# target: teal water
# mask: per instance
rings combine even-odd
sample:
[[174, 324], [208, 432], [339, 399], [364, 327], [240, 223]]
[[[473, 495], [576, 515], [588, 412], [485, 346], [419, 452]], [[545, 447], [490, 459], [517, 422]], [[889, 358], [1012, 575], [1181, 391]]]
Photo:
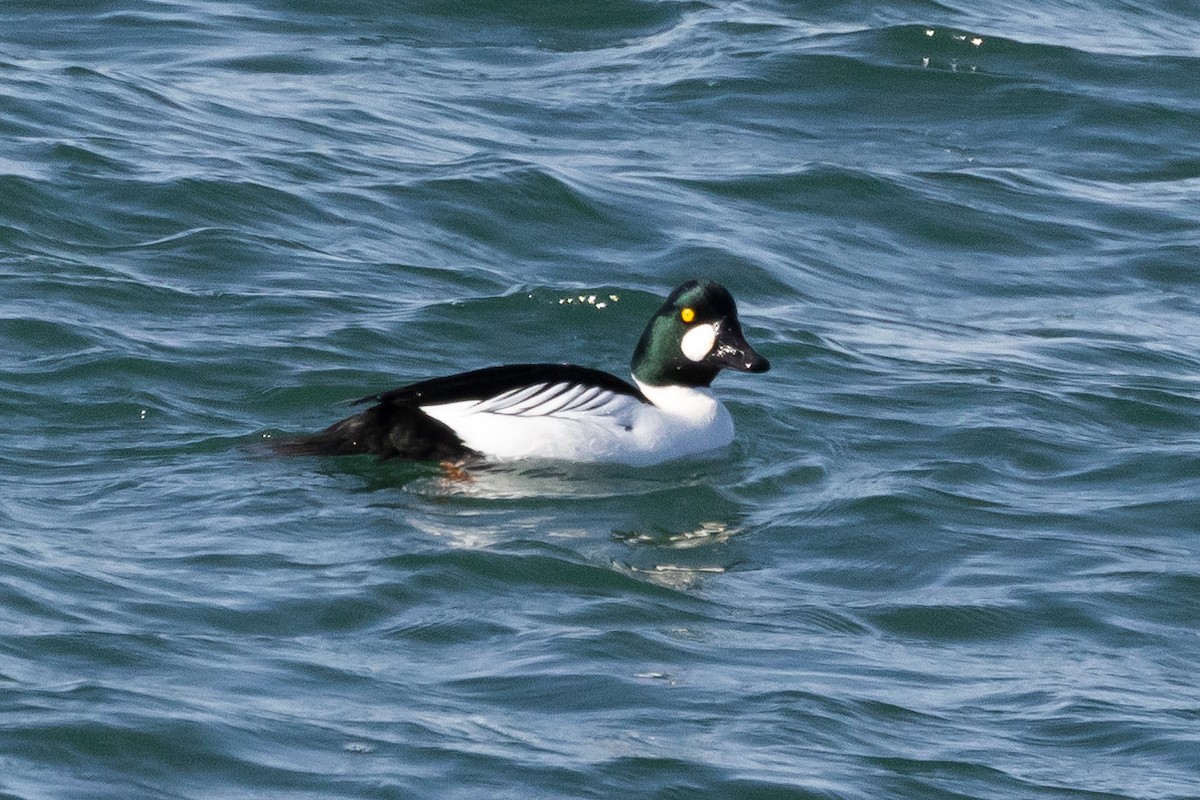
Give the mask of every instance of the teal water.
[[[1200, 798], [1200, 101], [1200, 13], [1170, 0], [1001, 4], [696, 2], [212, 2], [6, 0], [0, 8], [0, 796], [7, 798]], [[675, 284], [695, 276], [728, 283], [771, 373], [718, 379], [740, 439], [714, 457], [648, 470], [527, 464], [477, 471], [464, 483], [426, 466], [270, 457], [263, 438], [316, 429], [346, 414], [340, 401], [423, 378], [500, 362], [565, 360], [622, 373], [646, 318]]]

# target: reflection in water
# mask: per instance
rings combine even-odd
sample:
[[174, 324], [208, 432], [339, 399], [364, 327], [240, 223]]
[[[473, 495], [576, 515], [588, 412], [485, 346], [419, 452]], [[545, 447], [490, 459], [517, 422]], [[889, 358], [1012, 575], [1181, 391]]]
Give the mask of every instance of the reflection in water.
[[670, 533], [665, 536], [658, 536], [642, 531], [614, 533], [614, 537], [629, 544], [656, 544], [661, 547], [685, 549], [723, 542], [740, 532], [740, 528], [732, 527], [728, 523], [717, 521], [704, 521], [696, 528], [676, 533]]
[[646, 530], [618, 531], [613, 534], [614, 539], [635, 550], [623, 561], [613, 559], [614, 566], [621, 570], [666, 587], [681, 590], [689, 590], [697, 587], [704, 576], [723, 574], [740, 560], [728, 545], [731, 539], [742, 532], [742, 527], [721, 521], [706, 520], [684, 530], [651, 532]]
[[745, 510], [734, 492], [722, 488], [730, 480], [723, 461], [713, 459], [641, 469], [618, 466], [526, 461], [448, 468], [437, 465], [350, 458], [320, 462], [318, 473], [334, 481], [351, 480], [351, 492], [367, 498], [369, 507], [395, 517], [398, 537], [392, 544], [402, 546], [405, 529], [455, 549], [483, 550], [501, 548], [508, 552], [563, 547], [559, 556], [605, 567], [668, 588], [687, 591], [696, 588], [704, 577], [722, 574], [745, 560], [736, 541], [745, 530]]
[[518, 462], [507, 462], [440, 468], [437, 473], [405, 484], [406, 491], [432, 496], [452, 496], [493, 500], [583, 500], [638, 497], [663, 491], [667, 487], [698, 486], [708, 482], [710, 462], [669, 468], [641, 469], [618, 465], [598, 464], [581, 464], [553, 461], [526, 460]]
[[391, 489], [377, 474], [365, 489], [379, 499], [372, 506], [393, 508], [402, 515], [404, 526], [455, 548], [478, 549], [519, 546], [560, 545], [592, 564], [601, 564], [636, 578], [681, 591], [695, 588], [703, 577], [722, 574], [743, 560], [735, 541], [744, 530], [740, 503], [716, 486], [711, 465], [673, 465], [649, 471], [609, 466], [526, 462], [478, 466], [464, 471], [430, 468], [393, 473]]

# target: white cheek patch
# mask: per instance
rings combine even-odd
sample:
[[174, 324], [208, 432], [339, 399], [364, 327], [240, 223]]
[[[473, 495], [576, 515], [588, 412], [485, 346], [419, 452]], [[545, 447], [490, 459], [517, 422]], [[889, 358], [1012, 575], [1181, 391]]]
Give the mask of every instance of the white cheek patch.
[[681, 341], [681, 351], [691, 361], [698, 362], [704, 359], [711, 351], [715, 343], [717, 334], [717, 324], [702, 324], [694, 327], [685, 334]]

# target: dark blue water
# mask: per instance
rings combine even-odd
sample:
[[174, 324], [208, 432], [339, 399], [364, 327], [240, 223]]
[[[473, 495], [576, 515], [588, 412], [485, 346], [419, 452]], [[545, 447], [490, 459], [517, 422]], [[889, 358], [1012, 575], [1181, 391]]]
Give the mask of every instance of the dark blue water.
[[[1018, 2], [996, 9], [947, 3], [479, 2], [475, 3], [5, 1], [0, 7], [0, 790], [2, 798], [1200, 798], [1200, 61], [1200, 11], [1189, 2]], [[710, 457], [653, 469], [514, 464], [451, 480], [434, 466], [270, 457], [263, 440], [322, 427], [347, 413], [339, 401], [436, 375], [503, 362], [563, 360], [623, 373], [643, 324], [672, 286], [693, 276], [722, 280], [736, 294], [749, 340], [774, 364], [768, 375], [724, 375], [716, 385], [738, 424], [738, 442]]]

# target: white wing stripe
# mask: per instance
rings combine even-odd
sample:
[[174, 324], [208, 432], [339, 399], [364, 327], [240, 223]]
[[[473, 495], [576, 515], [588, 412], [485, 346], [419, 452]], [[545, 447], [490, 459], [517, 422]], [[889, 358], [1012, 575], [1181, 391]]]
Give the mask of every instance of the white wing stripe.
[[502, 413], [519, 415], [536, 412], [536, 410], [559, 395], [566, 385], [560, 384], [551, 385], [541, 384], [538, 392], [524, 398], [519, 402], [510, 403], [495, 409], [496, 413]]
[[611, 404], [617, 399], [617, 395], [607, 392], [598, 392], [596, 395], [580, 403], [576, 408], [576, 410], [585, 412], [599, 410]]
[[475, 411], [492, 411], [501, 410], [528, 400], [544, 390], [546, 384], [537, 384], [529, 386], [517, 388], [477, 402]]
[[598, 389], [580, 397], [576, 403], [570, 409], [577, 411], [593, 411], [596, 409], [603, 408], [617, 397], [611, 392], [603, 391]]
[[553, 384], [541, 383], [512, 389], [499, 395], [470, 404], [464, 411], [470, 414], [498, 414], [508, 416], [541, 417], [577, 413], [599, 413], [606, 415], [617, 413], [630, 402], [637, 402], [634, 398], [598, 386], [562, 382]]
[[509, 413], [516, 413], [535, 416], [544, 416], [573, 407], [581, 394], [587, 391], [588, 387], [566, 384], [555, 384], [538, 395], [523, 407]]
[[572, 411], [578, 407], [580, 399], [588, 393], [592, 387], [574, 386], [568, 386], [566, 391], [561, 392], [555, 396], [549, 398], [530, 412], [540, 415], [552, 415], [557, 412]]

